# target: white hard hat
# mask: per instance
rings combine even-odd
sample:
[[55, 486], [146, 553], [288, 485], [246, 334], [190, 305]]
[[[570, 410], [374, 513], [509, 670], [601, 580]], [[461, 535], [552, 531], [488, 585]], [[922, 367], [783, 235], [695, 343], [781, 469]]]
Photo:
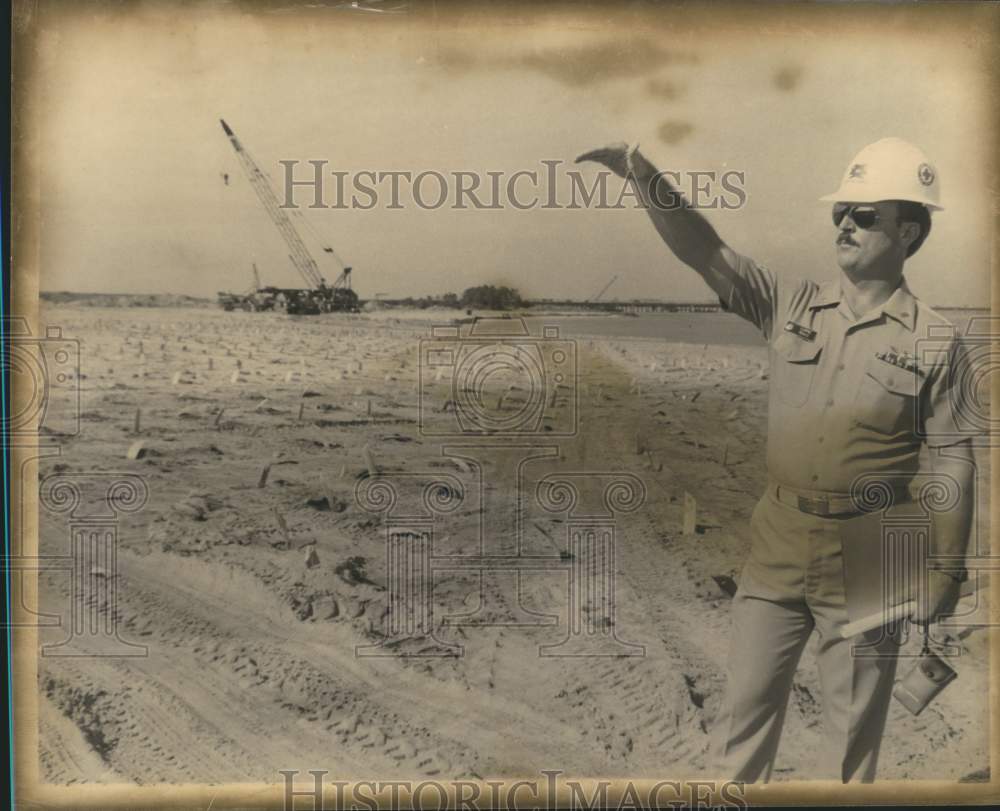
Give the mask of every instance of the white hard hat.
[[824, 201], [869, 203], [887, 200], [906, 200], [921, 204], [932, 210], [941, 210], [940, 200], [940, 183], [937, 171], [918, 147], [899, 138], [889, 136], [865, 147], [855, 156], [844, 175], [839, 190], [819, 198]]

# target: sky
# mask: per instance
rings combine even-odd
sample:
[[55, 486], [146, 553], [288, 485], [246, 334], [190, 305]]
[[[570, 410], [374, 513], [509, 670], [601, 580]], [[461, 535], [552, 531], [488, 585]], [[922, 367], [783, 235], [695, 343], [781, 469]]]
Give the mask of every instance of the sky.
[[[279, 160], [326, 160], [331, 170], [504, 172], [543, 170], [542, 160], [561, 160], [559, 194], [569, 194], [565, 169], [579, 169], [592, 182], [596, 166], [572, 166], [575, 155], [613, 141], [635, 142], [661, 170], [744, 172], [745, 206], [706, 213], [726, 242], [787, 278], [837, 276], [829, 205], [816, 199], [836, 188], [852, 156], [866, 144], [890, 134], [915, 142], [925, 151], [941, 176], [943, 205], [926, 245], [906, 266], [910, 287], [934, 306], [984, 306], [990, 296], [990, 164], [995, 147], [985, 28], [967, 15], [954, 25], [907, 7], [868, 10], [838, 6], [807, 13], [696, 11], [673, 5], [534, 9], [509, 4], [478, 12], [420, 4], [400, 13], [359, 12], [339, 3], [296, 8], [255, 4], [76, 6], [66, 3], [37, 17], [28, 61], [37, 108], [42, 289], [211, 295], [221, 290], [246, 290], [253, 262], [268, 285], [300, 286], [287, 249], [256, 198], [218, 122], [224, 117], [275, 183], [284, 176]], [[605, 299], [710, 300], [707, 287], [665, 249], [643, 212], [634, 210], [421, 210], [410, 202], [394, 211], [385, 193], [373, 209], [303, 209], [308, 246], [315, 230], [353, 269], [354, 287], [362, 298], [435, 295], [479, 284], [507, 284], [531, 298], [591, 298], [615, 275]], [[317, 251], [321, 271], [332, 280], [340, 270]]]

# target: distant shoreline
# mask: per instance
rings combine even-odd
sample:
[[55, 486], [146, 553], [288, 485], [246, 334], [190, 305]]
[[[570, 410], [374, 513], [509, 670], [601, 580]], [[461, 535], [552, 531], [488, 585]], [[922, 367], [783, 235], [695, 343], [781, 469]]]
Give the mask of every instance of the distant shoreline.
[[[179, 307], [214, 308], [218, 306], [215, 299], [168, 293], [99, 293], [68, 291], [40, 291], [40, 300], [49, 304], [92, 307]], [[632, 314], [615, 311], [590, 309], [585, 302], [572, 303], [528, 302], [523, 307], [501, 313], [473, 310], [474, 314], [480, 316], [491, 314], [518, 316], [562, 316], [585, 317], [628, 316]], [[423, 312], [454, 313], [456, 318], [466, 315], [465, 308], [401, 306], [371, 301], [364, 303], [374, 305], [370, 313], [392, 313], [407, 314]], [[991, 308], [966, 305], [930, 305], [938, 311], [991, 312]], [[664, 306], [708, 304], [704, 302], [637, 301], [633, 302], [607, 302], [610, 304]]]

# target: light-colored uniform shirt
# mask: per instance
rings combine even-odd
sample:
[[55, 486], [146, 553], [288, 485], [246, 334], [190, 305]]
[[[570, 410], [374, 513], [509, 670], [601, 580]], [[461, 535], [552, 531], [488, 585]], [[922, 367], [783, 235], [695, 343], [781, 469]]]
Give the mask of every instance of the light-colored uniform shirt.
[[780, 284], [772, 272], [741, 256], [738, 277], [722, 306], [755, 324], [769, 344], [770, 364], [768, 470], [776, 484], [819, 494], [849, 494], [856, 478], [865, 474], [884, 474], [898, 481], [916, 473], [921, 443], [937, 448], [968, 439], [970, 428], [961, 421], [962, 346], [951, 324], [911, 294], [904, 280], [884, 304], [856, 318], [842, 296], [839, 279], [820, 284], [807, 280]]

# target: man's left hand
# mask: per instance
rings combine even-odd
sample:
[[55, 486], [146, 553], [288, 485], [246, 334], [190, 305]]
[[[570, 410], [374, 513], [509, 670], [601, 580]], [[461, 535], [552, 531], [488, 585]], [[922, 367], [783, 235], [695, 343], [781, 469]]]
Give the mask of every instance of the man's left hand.
[[936, 621], [943, 615], [949, 615], [953, 612], [960, 596], [961, 584], [953, 578], [946, 574], [932, 569], [927, 574], [927, 591], [918, 601], [918, 606], [911, 616], [912, 621], [921, 625], [926, 625]]

